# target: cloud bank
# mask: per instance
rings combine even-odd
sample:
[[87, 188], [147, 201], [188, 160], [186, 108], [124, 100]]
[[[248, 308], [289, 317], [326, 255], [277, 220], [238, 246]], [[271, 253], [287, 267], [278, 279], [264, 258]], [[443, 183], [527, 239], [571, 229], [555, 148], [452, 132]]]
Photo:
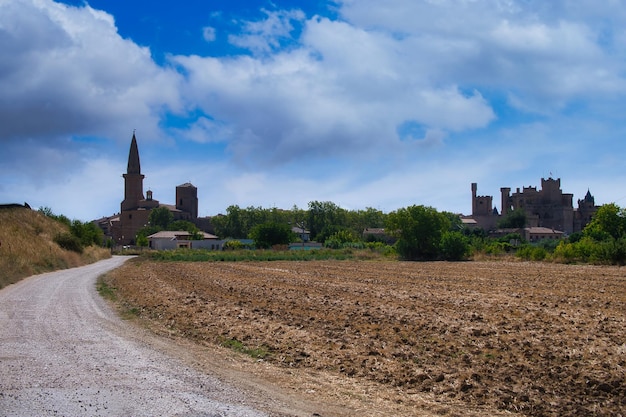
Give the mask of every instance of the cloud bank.
[[[228, 53], [166, 54], [165, 63], [157, 64], [149, 45], [140, 45], [119, 31], [113, 15], [86, 5], [75, 7], [48, 0], [0, 1], [0, 159], [0, 198], [20, 201], [24, 189], [85, 219], [88, 209], [78, 210], [62, 183], [84, 195], [89, 187], [74, 180], [78, 174], [99, 186], [106, 210], [119, 205], [119, 172], [105, 172], [123, 164], [132, 130], [138, 128], [142, 155], [154, 169], [180, 173], [187, 178], [163, 180], [163, 188], [192, 179], [200, 187], [210, 187], [219, 197], [206, 198], [217, 212], [230, 204], [306, 204], [306, 200], [332, 199], [353, 206], [376, 206], [388, 210], [415, 203], [433, 204], [442, 209], [461, 210], [469, 204], [460, 196], [472, 181], [486, 181], [487, 187], [513, 186], [506, 175], [535, 179], [553, 170], [571, 176], [573, 184], [585, 183], [577, 166], [585, 163], [599, 184], [617, 175], [621, 162], [611, 156], [623, 150], [624, 117], [620, 110], [625, 100], [626, 9], [621, 2], [592, 2], [488, 0], [484, 1], [346, 0], [329, 3], [327, 15], [272, 5], [248, 19], [232, 19], [222, 12], [206, 10], [212, 24], [196, 28], [198, 38], [211, 45], [228, 42]], [[235, 28], [225, 34], [220, 18]]]

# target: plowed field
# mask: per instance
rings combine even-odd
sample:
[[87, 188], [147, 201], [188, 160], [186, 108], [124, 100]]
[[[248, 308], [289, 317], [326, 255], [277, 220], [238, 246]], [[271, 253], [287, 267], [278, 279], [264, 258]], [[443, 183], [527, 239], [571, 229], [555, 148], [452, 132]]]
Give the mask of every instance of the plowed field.
[[626, 416], [626, 269], [617, 267], [580, 266], [539, 263], [501, 262], [428, 263], [344, 261], [204, 263], [161, 263], [137, 259], [107, 277], [125, 301], [164, 332], [187, 337], [201, 343], [228, 346], [244, 352], [251, 367], [276, 369], [297, 394], [346, 404], [361, 415], [453, 415], [513, 413], [537, 416]]

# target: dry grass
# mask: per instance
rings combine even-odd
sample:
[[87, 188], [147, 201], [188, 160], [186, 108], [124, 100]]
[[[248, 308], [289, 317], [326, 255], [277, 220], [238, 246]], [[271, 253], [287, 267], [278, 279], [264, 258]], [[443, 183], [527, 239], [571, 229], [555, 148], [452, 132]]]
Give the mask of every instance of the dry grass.
[[22, 278], [35, 274], [82, 265], [111, 256], [109, 251], [101, 248], [89, 247], [81, 254], [61, 249], [53, 240], [56, 235], [68, 231], [66, 226], [36, 211], [25, 209], [0, 209], [0, 288], [15, 282]]
[[[415, 415], [418, 402], [423, 407], [424, 398], [432, 398], [431, 413], [467, 415], [472, 411], [485, 415], [509, 412], [538, 416], [611, 416], [626, 415], [626, 270], [618, 267], [579, 266], [515, 262], [418, 263], [345, 261], [208, 263], [160, 263], [141, 260], [129, 263], [107, 277], [123, 298], [166, 333], [180, 335], [204, 343], [233, 346], [287, 372], [298, 368], [323, 379], [377, 385], [361, 403], [361, 415]], [[343, 402], [348, 394], [338, 399], [335, 385], [317, 389], [316, 395]], [[302, 381], [292, 380], [293, 386], [306, 386]]]

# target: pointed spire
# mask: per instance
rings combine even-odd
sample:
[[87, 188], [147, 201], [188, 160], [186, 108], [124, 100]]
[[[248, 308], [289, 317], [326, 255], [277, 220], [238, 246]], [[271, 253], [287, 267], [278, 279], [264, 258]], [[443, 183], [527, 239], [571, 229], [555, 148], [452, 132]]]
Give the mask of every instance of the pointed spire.
[[134, 131], [133, 135], [130, 148], [128, 163], [127, 170], [127, 174], [141, 174], [139, 156], [137, 143]]

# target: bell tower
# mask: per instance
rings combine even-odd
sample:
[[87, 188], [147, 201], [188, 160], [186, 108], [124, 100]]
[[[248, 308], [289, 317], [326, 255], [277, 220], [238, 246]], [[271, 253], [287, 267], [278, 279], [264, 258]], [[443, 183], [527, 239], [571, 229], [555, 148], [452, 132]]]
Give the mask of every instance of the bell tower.
[[135, 134], [133, 131], [133, 135], [130, 148], [127, 169], [127, 173], [123, 174], [125, 181], [125, 197], [121, 204], [121, 212], [138, 208], [144, 199], [143, 190], [143, 183], [144, 175], [141, 174], [139, 154]]

